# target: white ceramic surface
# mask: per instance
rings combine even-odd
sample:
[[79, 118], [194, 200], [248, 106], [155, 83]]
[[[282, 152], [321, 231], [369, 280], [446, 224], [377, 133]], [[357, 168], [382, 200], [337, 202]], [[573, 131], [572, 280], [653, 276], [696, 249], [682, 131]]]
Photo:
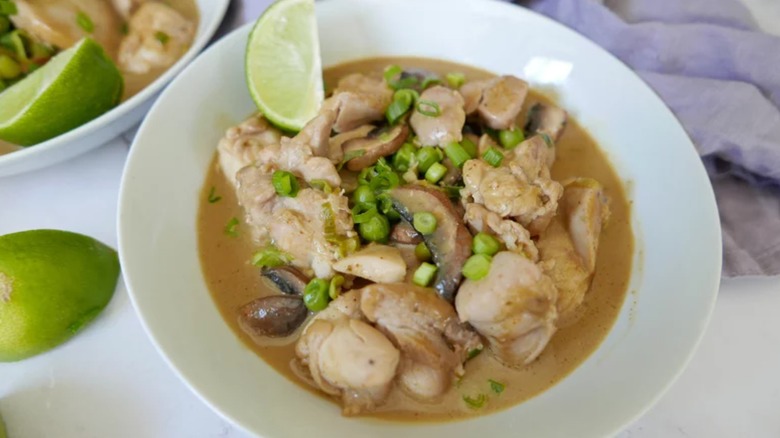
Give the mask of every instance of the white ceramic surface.
[[109, 140], [119, 135], [141, 120], [147, 112], [163, 87], [171, 81], [197, 55], [216, 32], [231, 0], [196, 0], [200, 15], [200, 21], [193, 44], [181, 59], [142, 91], [103, 115], [71, 131], [31, 147], [24, 148], [8, 154], [0, 155], [0, 177], [12, 175], [39, 169], [71, 158], [105, 144]]
[[[416, 426], [341, 417], [336, 406], [313, 396], [283, 378], [239, 342], [220, 317], [208, 293], [199, 268], [195, 225], [199, 191], [217, 142], [225, 128], [243, 119], [254, 109], [244, 86], [242, 58], [248, 27], [243, 28], [209, 49], [164, 92], [141, 128], [128, 161], [121, 189], [118, 219], [120, 255], [132, 299], [149, 334], [168, 362], [205, 402], [243, 428], [260, 436], [348, 436], [396, 437], [511, 436], [522, 430], [527, 437], [602, 436], [613, 433], [648, 409], [684, 368], [704, 331], [714, 302], [720, 274], [721, 252], [720, 231], [712, 191], [697, 155], [681, 127], [661, 101], [627, 68], [593, 44], [557, 24], [519, 8], [490, 1], [332, 0], [317, 4], [324, 65], [374, 55], [406, 55], [434, 57], [466, 63], [502, 73], [515, 73], [560, 96], [560, 102], [589, 130], [607, 152], [622, 178], [627, 182], [634, 207], [637, 250], [629, 297], [610, 335], [588, 361], [551, 390], [511, 410], [462, 422]], [[397, 24], [414, 15], [442, 17], [398, 32]], [[468, 36], [454, 42], [452, 29], [469, 29]]]

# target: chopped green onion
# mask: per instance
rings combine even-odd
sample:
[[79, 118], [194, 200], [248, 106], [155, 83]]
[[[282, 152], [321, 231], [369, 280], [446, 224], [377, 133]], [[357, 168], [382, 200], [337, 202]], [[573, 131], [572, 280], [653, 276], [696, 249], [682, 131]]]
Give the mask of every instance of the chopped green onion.
[[377, 213], [365, 222], [358, 224], [358, 231], [361, 237], [367, 241], [376, 242], [381, 242], [383, 243], [387, 241], [390, 231], [390, 227], [388, 219], [384, 216]]
[[438, 269], [435, 265], [427, 262], [423, 262], [417, 269], [414, 273], [412, 280], [414, 284], [425, 287], [429, 285], [435, 276]]
[[405, 172], [411, 167], [414, 156], [415, 156], [416, 148], [413, 144], [409, 143], [404, 143], [400, 149], [395, 153], [392, 159], [393, 166], [397, 171], [401, 172]]
[[400, 219], [400, 215], [398, 213], [395, 209], [393, 204], [392, 199], [387, 193], [380, 193], [377, 197], [378, 210], [382, 213], [392, 222], [398, 221]]
[[16, 6], [14, 2], [10, 1], [0, 1], [0, 15], [7, 16], [13, 15], [17, 14], [18, 11]]
[[483, 407], [487, 401], [487, 396], [484, 394], [479, 394], [476, 398], [472, 398], [468, 396], [463, 396], [463, 399], [470, 409], [478, 409]]
[[212, 186], [209, 193], [208, 198], [208, 202], [213, 204], [214, 203], [219, 202], [222, 198], [223, 197], [215, 195], [216, 187]]
[[465, 74], [460, 72], [452, 72], [445, 75], [446, 80], [451, 88], [458, 89], [465, 83], [466, 79]]
[[354, 224], [361, 224], [369, 221], [370, 219], [379, 214], [377, 209], [375, 205], [371, 204], [356, 204], [351, 211]]
[[44, 44], [37, 42], [33, 41], [30, 48], [31, 58], [37, 60], [46, 60], [51, 57], [54, 53], [53, 49], [52, 49]]
[[0, 35], [4, 34], [10, 30], [10, 20], [5, 16], [4, 15], [0, 15]]
[[369, 186], [364, 185], [360, 185], [353, 193], [352, 198], [354, 205], [371, 205], [373, 206], [376, 202], [376, 198], [373, 191]]
[[317, 278], [313, 278], [307, 285], [304, 290], [304, 295], [303, 297], [304, 303], [309, 310], [316, 312], [321, 311], [328, 307], [330, 283], [328, 280]]
[[483, 348], [476, 348], [469, 350], [467, 354], [467, 360], [470, 360], [478, 356], [483, 350]]
[[465, 162], [472, 158], [463, 146], [456, 142], [451, 142], [445, 146], [444, 151], [447, 156], [452, 162], [452, 163], [458, 167], [462, 167]]
[[489, 164], [494, 167], [499, 167], [504, 159], [504, 155], [496, 148], [491, 146], [492, 147], [488, 148], [482, 156], [482, 159], [486, 161]]
[[413, 214], [413, 226], [416, 230], [424, 235], [429, 235], [436, 231], [437, 225], [437, 219], [432, 213], [428, 212], [418, 212]]
[[467, 153], [471, 159], [478, 157], [478, 148], [476, 144], [471, 140], [467, 137], [464, 136], [460, 144]]
[[323, 229], [327, 242], [338, 243], [343, 237], [338, 235], [336, 227], [335, 213], [330, 202], [324, 202], [321, 206], [321, 218], [323, 222]]
[[426, 116], [431, 117], [438, 117], [441, 113], [441, 109], [438, 103], [433, 101], [427, 100], [418, 100], [416, 107], [418, 112]]
[[234, 217], [232, 217], [225, 226], [224, 231], [225, 234], [231, 237], [237, 237], [238, 235], [238, 227], [240, 222], [239, 222], [238, 218]]
[[355, 252], [360, 246], [360, 240], [358, 236], [349, 237], [344, 239], [339, 242], [339, 256], [344, 257]]
[[433, 163], [425, 173], [425, 178], [429, 183], [435, 184], [444, 177], [448, 170], [446, 166], [445, 166], [440, 163]]
[[409, 110], [419, 98], [419, 93], [412, 89], [400, 89], [394, 93], [392, 102], [388, 107], [385, 113], [387, 121], [392, 125], [396, 124]]
[[28, 39], [27, 34], [18, 29], [1, 36], [0, 37], [0, 45], [1, 45], [15, 52], [17, 62], [18, 61], [27, 62], [29, 59], [26, 49], [25, 39]]
[[159, 41], [162, 45], [165, 45], [170, 40], [170, 36], [164, 32], [160, 31], [156, 31], [154, 35], [155, 39]]
[[13, 59], [9, 56], [4, 54], [0, 54], [0, 79], [6, 79], [8, 80], [16, 78], [22, 74], [22, 70], [20, 64]]
[[541, 135], [544, 141], [548, 147], [552, 148], [554, 145], [554, 143], [551, 137], [551, 136], [546, 133], [542, 133], [538, 134]]
[[328, 296], [329, 294], [330, 299], [335, 300], [339, 296], [341, 291], [341, 287], [345, 281], [345, 277], [341, 275], [337, 274], [331, 280], [329, 286], [329, 291]]
[[461, 186], [442, 186], [441, 189], [446, 193], [447, 197], [453, 200], [460, 201], [460, 191], [464, 188]]
[[338, 170], [341, 170], [346, 163], [355, 158], [361, 157], [362, 156], [366, 153], [365, 149], [355, 149], [357, 150], [352, 150], [345, 153], [343, 158], [341, 162], [338, 167]]
[[476, 254], [469, 257], [463, 266], [462, 273], [467, 279], [475, 281], [482, 279], [489, 273], [492, 257], [485, 254]]
[[491, 256], [495, 255], [500, 249], [500, 242], [495, 237], [483, 232], [479, 232], [473, 237], [472, 244], [472, 252], [475, 254], [483, 254]]
[[292, 261], [292, 257], [290, 255], [283, 252], [272, 246], [269, 246], [263, 250], [255, 253], [253, 256], [251, 261], [252, 265], [259, 267], [277, 267], [287, 265]]
[[400, 75], [403, 71], [401, 67], [397, 65], [390, 65], [384, 71], [383, 75], [385, 82], [389, 85], [394, 82], [396, 76]]
[[333, 193], [333, 189], [331, 185], [325, 180], [321, 179], [314, 179], [309, 182], [310, 186], [323, 192], [327, 194]]
[[94, 31], [95, 26], [91, 18], [87, 14], [82, 11], [79, 11], [76, 16], [76, 21], [79, 27], [86, 32], [89, 33], [95, 32]]
[[272, 183], [277, 194], [284, 197], [296, 197], [299, 190], [299, 184], [297, 178], [291, 173], [286, 171], [276, 170], [272, 176]]
[[431, 259], [432, 255], [430, 251], [424, 242], [420, 242], [415, 248], [415, 255], [418, 260], [423, 261], [427, 261]]
[[499, 131], [499, 143], [506, 149], [513, 149], [524, 140], [524, 136], [521, 130], [517, 129], [510, 130], [503, 130]]
[[418, 163], [418, 169], [422, 172], [426, 172], [430, 166], [431, 166], [435, 163], [439, 162], [443, 159], [443, 155], [440, 149], [428, 146], [421, 148], [417, 150], [416, 154], [416, 158]]
[[420, 88], [421, 90], [425, 90], [426, 89], [430, 86], [438, 84], [441, 84], [441, 80], [438, 77], [434, 76], [426, 76], [423, 81]]
[[400, 177], [393, 171], [385, 171], [373, 177], [369, 183], [369, 187], [376, 193], [380, 193], [391, 189], [398, 186], [400, 183]]
[[507, 387], [503, 383], [490, 379], [488, 381], [490, 385], [492, 390], [497, 394], [498, 394], [502, 393], [505, 389]]
[[121, 26], [120, 27], [120, 34], [123, 35], [128, 35], [129, 33], [129, 26], [127, 22], [123, 22]]

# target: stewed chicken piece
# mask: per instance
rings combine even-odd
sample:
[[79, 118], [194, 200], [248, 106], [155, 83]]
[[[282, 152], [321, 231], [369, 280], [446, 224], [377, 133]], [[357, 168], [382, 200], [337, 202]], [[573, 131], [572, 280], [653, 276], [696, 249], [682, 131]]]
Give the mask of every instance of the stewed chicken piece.
[[558, 290], [559, 327], [568, 324], [576, 318], [576, 312], [582, 303], [589, 288], [595, 271], [595, 263], [601, 229], [609, 214], [608, 201], [600, 184], [596, 180], [581, 178], [568, 183], [561, 201], [561, 211], [538, 241], [538, 246], [545, 271], [552, 279]]
[[221, 169], [223, 173], [235, 187], [236, 182], [235, 177], [239, 170], [254, 163], [258, 158], [261, 150], [265, 147], [279, 144], [281, 139], [281, 132], [270, 124], [261, 114], [255, 114], [236, 126], [229, 128], [218, 144], [218, 156]]
[[367, 319], [376, 325], [402, 352], [397, 381], [406, 392], [417, 399], [429, 401], [439, 399], [451, 386], [455, 379], [463, 375], [465, 362], [470, 351], [482, 350], [482, 342], [473, 330], [460, 322], [453, 306], [437, 296], [434, 290], [404, 283], [386, 284], [377, 283], [361, 289], [361, 308]]
[[316, 386], [324, 392], [341, 398], [343, 414], [353, 415], [374, 409], [384, 401], [392, 387], [401, 356], [399, 350], [378, 330], [362, 320], [359, 308], [359, 293], [355, 291], [343, 295], [331, 303], [325, 311], [319, 313], [305, 329], [296, 345], [296, 354], [303, 368], [307, 371]]
[[461, 321], [470, 323], [475, 329], [489, 341], [491, 348], [499, 360], [509, 366], [517, 367], [530, 363], [541, 353], [556, 330], [557, 311], [556, 306], [557, 291], [551, 279], [542, 271], [541, 267], [519, 254], [513, 252], [503, 251], [494, 256], [487, 276], [477, 281], [465, 280], [461, 286], [456, 297], [456, 308]]
[[421, 94], [418, 106], [418, 110], [413, 113], [409, 121], [411, 127], [418, 137], [420, 144], [428, 146], [444, 146], [449, 143], [462, 140], [462, 130], [465, 123], [464, 100], [458, 92], [442, 86], [435, 86], [426, 90]]
[[157, 69], [167, 68], [173, 64], [187, 51], [195, 33], [195, 24], [187, 19], [174, 9], [160, 2], [148, 2], [141, 5], [138, 9], [130, 18], [128, 24], [128, 33], [123, 39], [119, 48], [118, 58], [120, 67], [123, 71], [138, 74], [145, 74]]
[[360, 74], [352, 74], [341, 79], [332, 96], [323, 103], [323, 110], [331, 110], [335, 112], [336, 116], [333, 128], [336, 132], [346, 132], [365, 124], [383, 119], [385, 110], [392, 100], [392, 93], [383, 80]]

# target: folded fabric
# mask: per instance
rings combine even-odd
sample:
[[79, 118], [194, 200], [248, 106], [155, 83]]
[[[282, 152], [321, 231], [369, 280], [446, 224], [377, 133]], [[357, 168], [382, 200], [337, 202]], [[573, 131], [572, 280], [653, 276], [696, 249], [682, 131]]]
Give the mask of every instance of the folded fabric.
[[780, 38], [761, 32], [747, 9], [737, 0], [532, 0], [519, 3], [569, 26], [608, 50], [636, 71], [661, 97], [677, 116], [695, 144], [713, 181], [723, 229], [724, 257], [724, 276], [761, 275], [780, 275], [780, 109]]

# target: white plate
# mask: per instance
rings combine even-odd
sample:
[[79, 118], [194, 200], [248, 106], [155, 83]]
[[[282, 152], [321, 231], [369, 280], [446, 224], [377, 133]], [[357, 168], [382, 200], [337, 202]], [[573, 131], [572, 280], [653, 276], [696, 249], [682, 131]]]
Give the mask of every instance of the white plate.
[[231, 0], [195, 0], [199, 10], [200, 19], [196, 35], [191, 47], [174, 65], [140, 92], [103, 115], [73, 130], [31, 147], [24, 148], [8, 154], [0, 155], [0, 177], [36, 170], [71, 158], [100, 146], [127, 130], [140, 120], [147, 113], [159, 91], [179, 73], [199, 52], [216, 32]]
[[249, 26], [240, 29], [204, 53], [162, 95], [143, 124], [129, 158], [122, 185], [118, 219], [120, 255], [132, 300], [153, 342], [182, 379], [209, 405], [245, 430], [263, 436], [452, 438], [481, 436], [592, 437], [613, 434], [648, 409], [685, 367], [706, 327], [719, 284], [721, 261], [720, 229], [712, 189], [694, 147], [672, 114], [649, 88], [624, 65], [586, 39], [556, 23], [518, 7], [491, 1], [447, 0], [332, 0], [317, 4], [324, 65], [375, 55], [412, 55], [446, 59], [525, 77], [535, 86], [550, 89], [605, 149], [630, 191], [637, 243], [629, 295], [616, 323], [604, 343], [580, 368], [553, 388], [527, 402], [506, 411], [461, 422], [415, 425], [341, 417], [337, 406], [314, 396], [287, 380], [240, 343], [222, 319], [210, 297], [199, 266], [196, 227], [198, 195], [216, 145], [225, 128], [245, 118], [254, 108], [245, 87], [243, 57]]

